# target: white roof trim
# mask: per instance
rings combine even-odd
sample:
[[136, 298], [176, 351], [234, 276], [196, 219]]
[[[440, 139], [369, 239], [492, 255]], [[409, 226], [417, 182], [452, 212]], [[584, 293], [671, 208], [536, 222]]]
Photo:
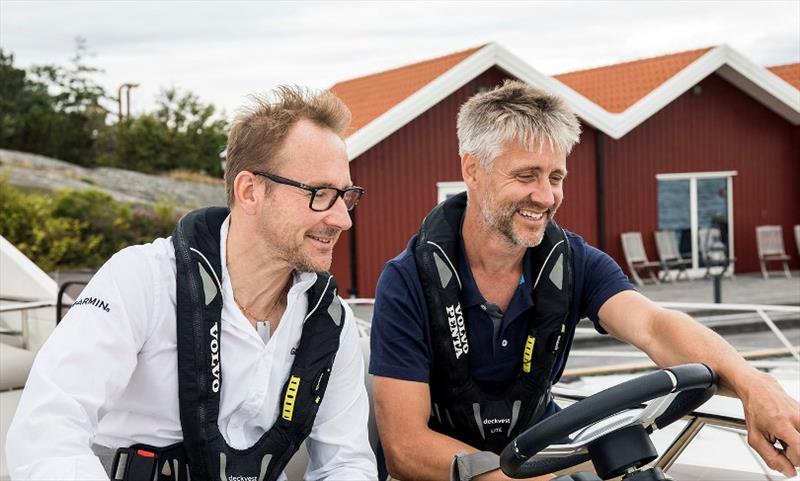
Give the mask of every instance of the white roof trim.
[[758, 101], [795, 125], [800, 125], [800, 92], [765, 68], [754, 63], [725, 45], [710, 50], [622, 113], [610, 113], [555, 78], [541, 73], [524, 61], [499, 45], [492, 43], [480, 49], [446, 72], [369, 123], [347, 138], [348, 157], [351, 161], [414, 119], [491, 67], [496, 66], [525, 82], [538, 86], [564, 98], [582, 120], [615, 139], [621, 138], [709, 75], [715, 72]]
[[615, 131], [609, 135], [617, 139], [628, 133], [709, 75], [716, 72], [764, 105], [795, 125], [800, 124], [800, 92], [765, 68], [752, 62], [726, 45], [722, 45], [711, 50], [699, 58], [623, 112], [615, 115]]
[[360, 129], [346, 139], [348, 158], [352, 160], [420, 115], [490, 67], [493, 63], [493, 45], [489, 44], [474, 53], [461, 62]]

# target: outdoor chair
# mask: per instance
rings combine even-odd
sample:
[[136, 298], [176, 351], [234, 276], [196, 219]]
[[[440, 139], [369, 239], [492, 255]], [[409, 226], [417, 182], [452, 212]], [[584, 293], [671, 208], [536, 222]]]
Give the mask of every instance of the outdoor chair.
[[794, 235], [796, 243], [798, 254], [799, 256], [800, 254], [800, 225], [795, 225], [793, 231], [794, 229]]
[[653, 282], [657, 284], [660, 282], [655, 274], [655, 270], [661, 266], [660, 262], [649, 261], [647, 257], [640, 232], [627, 232], [621, 234], [622, 247], [628, 268], [635, 283], [641, 287], [645, 284], [637, 271], [642, 270], [648, 273]]
[[[706, 269], [705, 278], [711, 277], [711, 267], [717, 264], [710, 258], [709, 253], [714, 250], [724, 249], [727, 254], [727, 246], [722, 241], [722, 236], [718, 227], [711, 227], [709, 228], [700, 228], [698, 231], [698, 246], [700, 257], [705, 265]], [[727, 273], [731, 278], [735, 278], [733, 271], [733, 266], [736, 261], [736, 257], [730, 256], [727, 257], [728, 265]]]
[[665, 230], [665, 231], [655, 231], [655, 241], [661, 265], [663, 280], [665, 281], [670, 278], [670, 273], [672, 269], [677, 269], [677, 273], [672, 279], [673, 283], [677, 281], [683, 273], [686, 279], [691, 280], [686, 269], [692, 264], [691, 259], [686, 259], [681, 256], [678, 246], [674, 231]]
[[766, 226], [757, 226], [756, 230], [758, 255], [761, 269], [764, 280], [769, 278], [767, 267], [767, 263], [771, 261], [778, 261], [782, 262], [785, 274], [787, 278], [791, 278], [791, 273], [787, 262], [792, 258], [786, 254], [784, 247], [782, 231], [782, 226], [778, 225], [768, 225]]

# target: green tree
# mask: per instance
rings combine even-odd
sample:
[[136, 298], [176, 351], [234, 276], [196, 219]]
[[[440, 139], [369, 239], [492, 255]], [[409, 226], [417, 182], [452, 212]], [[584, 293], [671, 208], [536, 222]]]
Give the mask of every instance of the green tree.
[[67, 68], [55, 65], [43, 65], [31, 67], [27, 72], [13, 66], [13, 55], [0, 51], [0, 143], [0, 147], [42, 154], [82, 165], [93, 165], [93, 150], [95, 138], [99, 130], [104, 128], [107, 111], [101, 104], [107, 97], [104, 90], [91, 77], [101, 71], [85, 63], [86, 51], [85, 40], [78, 38], [75, 53]]
[[48, 129], [49, 125], [55, 122], [58, 115], [49, 96], [46, 85], [33, 79], [25, 70], [14, 67], [14, 57], [0, 49], [0, 147], [12, 149], [43, 153], [53, 150]]
[[125, 121], [106, 131], [99, 143], [104, 152], [98, 157], [101, 164], [150, 173], [160, 173], [178, 169], [201, 172], [218, 177], [222, 175], [219, 154], [225, 147], [227, 132], [227, 123], [223, 117], [217, 114], [214, 105], [202, 103], [195, 94], [173, 88], [164, 90], [159, 94], [156, 110]]
[[102, 104], [112, 99], [92, 78], [103, 71], [86, 63], [87, 52], [85, 40], [78, 38], [75, 53], [66, 67], [55, 65], [40, 65], [24, 70], [15, 67], [13, 55], [0, 51], [0, 147], [42, 154], [85, 166], [103, 165], [154, 173], [183, 169], [220, 177], [222, 173], [219, 154], [224, 149], [227, 133], [227, 125], [223, 114], [218, 113], [213, 105], [202, 103], [197, 95], [173, 87], [162, 91], [158, 97], [155, 111], [131, 118], [119, 119], [115, 125], [109, 125], [109, 112]]

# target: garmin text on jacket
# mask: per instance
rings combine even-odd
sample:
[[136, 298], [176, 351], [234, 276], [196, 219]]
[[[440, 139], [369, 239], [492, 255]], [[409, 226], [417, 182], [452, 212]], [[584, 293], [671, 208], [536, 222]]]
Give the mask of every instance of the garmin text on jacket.
[[102, 309], [106, 312], [110, 312], [110, 308], [109, 303], [98, 298], [92, 297], [85, 297], [87, 298], [82, 298], [75, 301], [72, 306], [85, 305], [91, 305]]

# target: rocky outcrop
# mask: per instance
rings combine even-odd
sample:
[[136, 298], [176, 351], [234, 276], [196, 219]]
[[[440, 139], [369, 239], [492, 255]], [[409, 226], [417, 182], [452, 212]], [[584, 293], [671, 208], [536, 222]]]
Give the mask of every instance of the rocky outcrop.
[[97, 168], [87, 168], [59, 160], [30, 153], [0, 149], [0, 176], [7, 175], [11, 185], [48, 191], [66, 188], [79, 190], [94, 189], [108, 193], [117, 200], [132, 203], [149, 204], [166, 201], [183, 211], [205, 206], [218, 205], [225, 205], [225, 190], [222, 184], [216, 184], [175, 179], [165, 176], [152, 175], [120, 169], [103, 167]]

